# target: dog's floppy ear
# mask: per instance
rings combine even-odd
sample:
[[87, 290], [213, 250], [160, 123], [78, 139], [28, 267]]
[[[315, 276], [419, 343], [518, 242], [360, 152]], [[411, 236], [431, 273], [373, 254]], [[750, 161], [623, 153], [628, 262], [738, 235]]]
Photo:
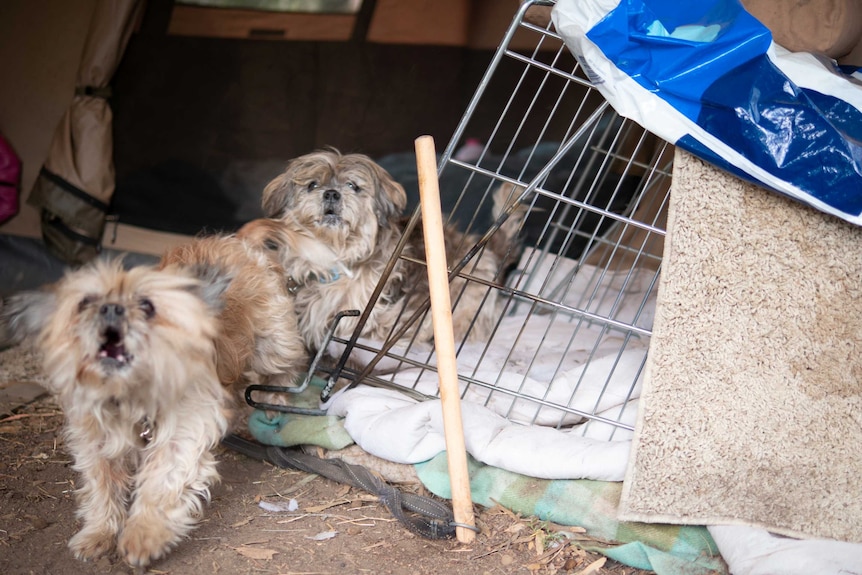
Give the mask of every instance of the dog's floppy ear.
[[194, 285], [194, 291], [203, 301], [207, 306], [217, 313], [221, 312], [225, 306], [225, 294], [227, 290], [234, 278], [228, 271], [217, 265], [196, 264], [189, 267], [188, 270], [194, 277], [200, 280], [200, 284]]
[[0, 348], [18, 344], [27, 339], [38, 335], [48, 323], [55, 312], [56, 304], [56, 297], [54, 292], [49, 289], [22, 292], [8, 298], [0, 303]]
[[284, 215], [291, 195], [291, 186], [292, 180], [291, 161], [285, 171], [270, 182], [265, 186], [262, 197], [262, 206], [265, 216], [271, 218], [278, 218]]
[[394, 180], [386, 170], [375, 163], [371, 162], [373, 168], [375, 180], [378, 189], [375, 195], [375, 208], [377, 217], [379, 221], [384, 222], [402, 215], [407, 203], [406, 193], [402, 185]]

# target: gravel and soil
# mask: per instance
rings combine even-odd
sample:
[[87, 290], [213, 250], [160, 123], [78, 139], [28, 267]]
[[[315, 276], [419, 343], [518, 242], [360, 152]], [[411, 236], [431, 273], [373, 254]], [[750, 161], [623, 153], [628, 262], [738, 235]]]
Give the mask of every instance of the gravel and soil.
[[[552, 525], [530, 517], [520, 517], [503, 508], [476, 508], [477, 525], [481, 530], [473, 544], [465, 545], [455, 540], [428, 540], [413, 534], [395, 520], [375, 497], [358, 489], [311, 474], [278, 468], [223, 448], [218, 451], [222, 481], [214, 488], [204, 521], [171, 554], [151, 565], [147, 572], [160, 575], [173, 574], [237, 575], [242, 574], [305, 575], [345, 574], [416, 575], [554, 574], [641, 575], [647, 573], [582, 550], [577, 542], [593, 541], [578, 528]], [[61, 437], [63, 414], [54, 401], [29, 382], [39, 380], [38, 364], [29, 354], [13, 349], [0, 353], [0, 572], [6, 575], [29, 574], [74, 575], [133, 572], [130, 567], [114, 556], [87, 563], [74, 560], [66, 545], [78, 526], [74, 511], [74, 493], [77, 479]], [[418, 482], [400, 485], [400, 489], [430, 496]], [[272, 510], [288, 506], [295, 499], [296, 510]]]

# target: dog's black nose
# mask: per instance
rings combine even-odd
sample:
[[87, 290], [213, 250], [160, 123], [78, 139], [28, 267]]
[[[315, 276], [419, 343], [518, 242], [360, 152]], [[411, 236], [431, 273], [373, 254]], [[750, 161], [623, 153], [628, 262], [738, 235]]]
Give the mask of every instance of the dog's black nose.
[[125, 309], [121, 304], [109, 303], [107, 304], [103, 304], [99, 309], [99, 313], [105, 321], [112, 322], [123, 316], [125, 312]]
[[324, 193], [323, 197], [325, 202], [339, 202], [341, 195], [337, 190], [331, 189], [327, 189]]

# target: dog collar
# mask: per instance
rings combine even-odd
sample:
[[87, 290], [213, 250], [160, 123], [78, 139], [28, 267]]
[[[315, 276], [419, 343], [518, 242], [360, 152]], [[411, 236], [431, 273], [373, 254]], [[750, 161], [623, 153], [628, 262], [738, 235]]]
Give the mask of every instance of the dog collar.
[[[308, 274], [309, 279], [313, 279], [322, 284], [333, 283], [342, 277], [342, 273], [340, 269], [336, 268], [332, 268], [327, 275]], [[307, 284], [307, 281], [303, 282], [299, 282], [293, 276], [288, 276], [286, 282], [288, 292], [294, 295], [303, 287]]]
[[318, 282], [324, 284], [331, 283], [337, 281], [341, 276], [341, 271], [336, 268], [332, 268], [327, 276], [318, 276], [314, 275]]

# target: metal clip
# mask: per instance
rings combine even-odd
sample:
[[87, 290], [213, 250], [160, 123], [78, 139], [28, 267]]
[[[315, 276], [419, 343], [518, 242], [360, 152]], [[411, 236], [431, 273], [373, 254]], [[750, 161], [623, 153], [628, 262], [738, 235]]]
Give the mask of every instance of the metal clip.
[[295, 280], [292, 276], [288, 276], [286, 282], [287, 291], [292, 295], [296, 295], [296, 294], [303, 285]]
[[139, 423], [141, 430], [139, 436], [143, 441], [145, 443], [149, 443], [153, 438], [153, 428], [152, 423], [149, 418], [145, 416]]

